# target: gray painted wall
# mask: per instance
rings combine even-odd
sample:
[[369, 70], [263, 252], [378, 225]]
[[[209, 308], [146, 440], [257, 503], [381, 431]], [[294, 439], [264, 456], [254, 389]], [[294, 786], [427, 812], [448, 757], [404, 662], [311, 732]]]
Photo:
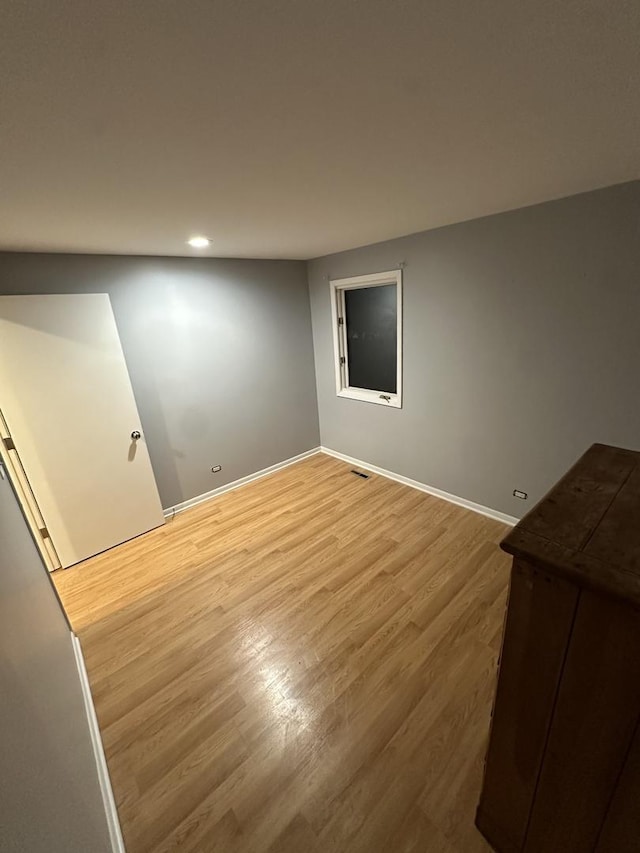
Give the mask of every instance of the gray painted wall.
[[[480, 219], [314, 260], [309, 265], [309, 273], [321, 437], [323, 445], [514, 516], [521, 516], [592, 442], [598, 441], [640, 449], [640, 181], [554, 202]], [[328, 280], [395, 268], [404, 260], [404, 394], [402, 411], [336, 397], [335, 392]], [[526, 503], [511, 496], [514, 487], [529, 493]]]
[[70, 631], [8, 480], [0, 478], [0, 731], [2, 757], [0, 763], [0, 850], [6, 853], [104, 853], [112, 850]]
[[[317, 446], [319, 439], [309, 301], [305, 263], [294, 261], [267, 261], [42, 254], [0, 253], [0, 294], [102, 292], [110, 294], [163, 506], [171, 506]], [[214, 463], [224, 466], [216, 476], [209, 470]]]

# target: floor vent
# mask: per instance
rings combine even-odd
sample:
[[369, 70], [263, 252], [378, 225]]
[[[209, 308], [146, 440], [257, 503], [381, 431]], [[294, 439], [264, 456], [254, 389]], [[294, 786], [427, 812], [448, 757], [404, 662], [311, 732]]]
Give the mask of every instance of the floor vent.
[[360, 472], [352, 468], [351, 473], [352, 473], [364, 479], [368, 479], [370, 475]]

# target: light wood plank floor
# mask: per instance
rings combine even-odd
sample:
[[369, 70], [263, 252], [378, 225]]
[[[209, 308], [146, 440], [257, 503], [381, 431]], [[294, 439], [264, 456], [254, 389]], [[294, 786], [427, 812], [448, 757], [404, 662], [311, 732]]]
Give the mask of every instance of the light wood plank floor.
[[179, 515], [162, 528], [69, 570], [55, 573], [54, 580], [83, 647], [128, 853], [179, 851], [257, 853], [473, 853], [489, 849], [473, 826], [487, 734], [508, 579], [508, 558], [497, 548], [505, 526], [373, 474], [367, 481], [350, 473], [350, 466], [320, 454]]

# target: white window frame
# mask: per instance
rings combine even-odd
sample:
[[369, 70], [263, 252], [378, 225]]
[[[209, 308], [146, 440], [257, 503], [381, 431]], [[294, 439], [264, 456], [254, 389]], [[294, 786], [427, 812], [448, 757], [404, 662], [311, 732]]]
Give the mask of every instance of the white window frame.
[[[398, 269], [380, 273], [330, 280], [333, 334], [336, 389], [337, 396], [397, 408], [402, 408], [402, 270]], [[396, 284], [397, 306], [397, 394], [391, 394], [387, 392], [353, 387], [349, 385], [347, 342], [345, 314], [345, 291], [360, 288], [388, 285]]]

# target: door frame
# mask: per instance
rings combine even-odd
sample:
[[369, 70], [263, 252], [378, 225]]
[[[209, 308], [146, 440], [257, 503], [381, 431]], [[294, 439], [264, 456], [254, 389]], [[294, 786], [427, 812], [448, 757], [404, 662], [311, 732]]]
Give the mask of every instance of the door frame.
[[0, 458], [14, 487], [15, 492], [36, 544], [48, 571], [52, 572], [61, 567], [61, 563], [51, 538], [48, 534], [45, 520], [39, 507], [9, 430], [1, 408], [2, 399], [0, 401]]

